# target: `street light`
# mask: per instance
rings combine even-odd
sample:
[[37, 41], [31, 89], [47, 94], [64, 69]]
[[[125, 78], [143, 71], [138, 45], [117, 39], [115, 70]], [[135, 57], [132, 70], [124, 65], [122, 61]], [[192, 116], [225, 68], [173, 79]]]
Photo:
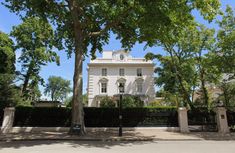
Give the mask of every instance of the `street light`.
[[124, 90], [124, 85], [125, 84], [121, 83], [119, 85], [119, 92], [120, 96], [119, 103], [119, 136], [122, 136], [122, 102]]

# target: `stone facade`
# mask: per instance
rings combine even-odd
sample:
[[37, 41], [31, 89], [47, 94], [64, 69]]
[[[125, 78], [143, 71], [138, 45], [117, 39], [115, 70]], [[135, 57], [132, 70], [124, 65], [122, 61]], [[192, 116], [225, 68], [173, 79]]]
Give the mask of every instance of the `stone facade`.
[[123, 94], [138, 95], [146, 104], [151, 101], [155, 100], [154, 79], [153, 77], [154, 73], [154, 65], [152, 61], [147, 61], [143, 58], [134, 58], [128, 54], [130, 53], [121, 50], [117, 51], [107, 51], [103, 52], [103, 57], [93, 60], [92, 59], [88, 65], [88, 85], [87, 89], [88, 97], [88, 107], [99, 107], [100, 100], [105, 96], [112, 96], [120, 93], [119, 90], [119, 86], [122, 85], [124, 86], [124, 90]]

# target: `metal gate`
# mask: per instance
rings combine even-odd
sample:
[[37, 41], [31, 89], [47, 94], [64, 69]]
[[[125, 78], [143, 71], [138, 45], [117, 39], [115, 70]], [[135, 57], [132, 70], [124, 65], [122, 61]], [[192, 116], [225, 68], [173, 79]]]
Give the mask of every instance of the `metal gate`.
[[188, 118], [189, 130], [192, 132], [217, 132], [218, 130], [216, 120], [216, 113], [213, 111], [212, 110], [208, 111], [207, 109], [203, 108], [198, 108], [188, 111]]

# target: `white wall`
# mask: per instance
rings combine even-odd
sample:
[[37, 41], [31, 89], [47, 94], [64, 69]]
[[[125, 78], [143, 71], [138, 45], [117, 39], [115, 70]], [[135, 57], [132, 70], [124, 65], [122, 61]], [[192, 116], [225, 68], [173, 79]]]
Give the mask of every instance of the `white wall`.
[[[99, 80], [102, 78], [106, 78], [108, 79], [107, 86], [107, 94], [104, 95], [112, 96], [116, 94], [118, 94], [118, 88], [117, 79], [121, 77], [126, 79], [125, 88], [125, 94], [137, 94], [136, 89], [137, 89], [135, 79], [136, 81], [137, 75], [137, 68], [142, 68], [142, 74], [143, 74], [142, 78], [144, 79], [143, 84], [143, 90], [142, 94], [147, 95], [148, 95], [150, 101], [154, 99], [155, 97], [154, 85], [153, 72], [153, 66], [152, 64], [144, 65], [136, 65], [138, 64], [132, 65], [121, 64], [111, 65], [106, 64], [104, 65], [90, 65], [88, 71], [88, 81], [89, 79], [88, 86], [88, 106], [95, 106], [97, 105], [95, 101], [94, 102], [94, 97], [97, 95], [101, 95], [100, 88]], [[104, 76], [106, 77], [101, 76], [101, 69], [103, 68], [107, 68], [107, 76]], [[119, 69], [124, 67], [125, 71], [125, 76], [119, 76]]]

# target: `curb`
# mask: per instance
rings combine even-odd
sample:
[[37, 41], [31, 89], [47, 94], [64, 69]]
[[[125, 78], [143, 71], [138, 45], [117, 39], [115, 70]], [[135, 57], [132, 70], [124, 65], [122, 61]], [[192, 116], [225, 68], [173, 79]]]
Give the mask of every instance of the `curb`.
[[140, 139], [136, 138], [137, 139], [131, 138], [47, 138], [49, 139], [45, 138], [34, 138], [30, 139], [24, 138], [26, 139], [22, 138], [18, 139], [16, 138], [12, 138], [14, 139], [8, 138], [10, 139], [1, 139], [0, 142], [4, 142], [21, 141], [94, 141], [109, 142], [113, 142], [130, 141], [153, 141], [156, 139], [144, 139], [138, 138]]
[[1, 139], [0, 142], [9, 142], [26, 141], [91, 141], [108, 142], [123, 142], [130, 141], [128, 142], [145, 141], [235, 141], [235, 139], [227, 138], [222, 138], [216, 139], [218, 138], [212, 139], [214, 138], [208, 139], [202, 139], [198, 138], [192, 139], [169, 139], [151, 138], [117, 138], [47, 138], [33, 138], [29, 139], [25, 138], [19, 138], [21, 139], [13, 138], [14, 139], [8, 138], [10, 139]]

